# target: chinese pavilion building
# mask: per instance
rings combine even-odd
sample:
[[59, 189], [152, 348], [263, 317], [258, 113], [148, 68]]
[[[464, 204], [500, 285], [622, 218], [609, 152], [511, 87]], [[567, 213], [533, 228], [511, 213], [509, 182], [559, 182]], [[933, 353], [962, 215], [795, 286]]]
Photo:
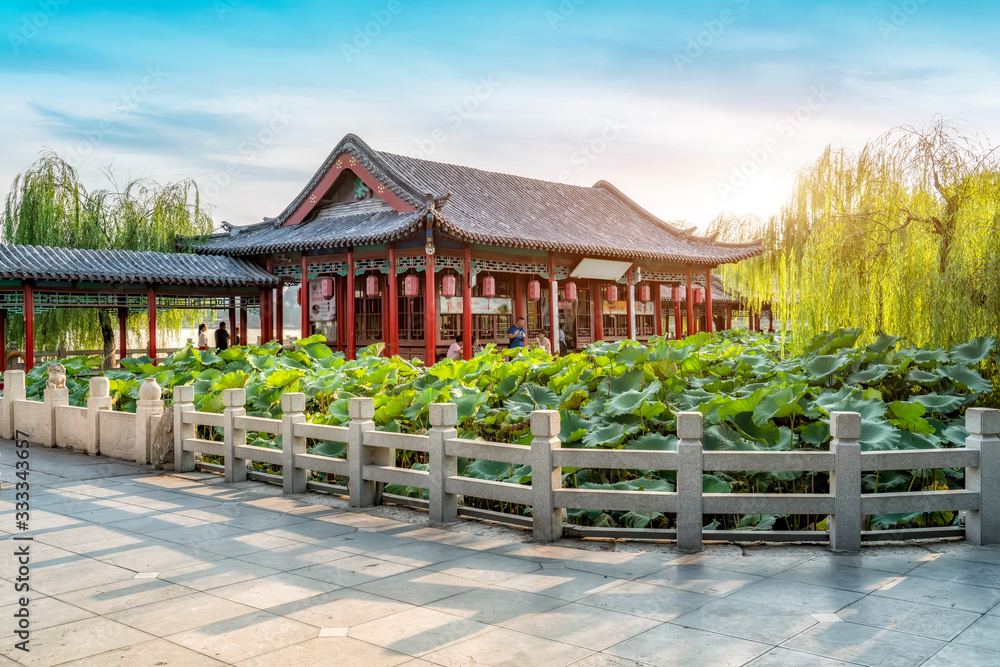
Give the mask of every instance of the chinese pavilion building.
[[[557, 322], [565, 337], [564, 347], [578, 350], [597, 340], [644, 339], [672, 331], [677, 335], [718, 328], [720, 310], [713, 300], [713, 268], [761, 254], [760, 244], [724, 244], [663, 222], [604, 180], [589, 188], [539, 180], [375, 151], [353, 134], [340, 142], [305, 187], [278, 217], [208, 237], [194, 252], [252, 260], [288, 284], [308, 283], [300, 292], [304, 335], [322, 332], [351, 358], [359, 347], [384, 341], [387, 353], [433, 361], [462, 333], [465, 358], [471, 357], [473, 342], [507, 344], [507, 329], [522, 316], [530, 339], [547, 330], [556, 352], [561, 338], [549, 323]], [[283, 339], [280, 291], [268, 288], [261, 292], [262, 340]]]

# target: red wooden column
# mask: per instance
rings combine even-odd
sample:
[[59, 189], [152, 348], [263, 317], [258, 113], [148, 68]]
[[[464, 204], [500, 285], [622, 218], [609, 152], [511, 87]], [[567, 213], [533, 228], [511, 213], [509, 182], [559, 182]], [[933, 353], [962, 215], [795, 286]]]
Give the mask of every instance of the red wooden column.
[[626, 295], [627, 326], [628, 340], [636, 340], [635, 311], [634, 301], [635, 301], [633, 272], [631, 267], [627, 272]]
[[653, 293], [654, 303], [654, 307], [655, 327], [654, 332], [656, 336], [662, 336], [664, 328], [663, 325], [662, 300], [662, 285], [657, 282], [650, 286]]
[[434, 264], [434, 255], [426, 255], [425, 280], [425, 318], [424, 327], [425, 349], [425, 363], [429, 366], [436, 362], [437, 328], [438, 324]]
[[274, 289], [275, 311], [275, 336], [277, 341], [284, 346], [284, 333], [283, 329], [284, 319], [284, 288], [283, 283]]
[[156, 363], [157, 346], [156, 345], [156, 320], [157, 316], [155, 287], [150, 286], [148, 292], [148, 302], [147, 306], [149, 326], [149, 333], [148, 356], [152, 359], [154, 364]]
[[127, 308], [118, 308], [119, 332], [120, 339], [119, 344], [119, 364], [123, 358], [124, 359], [128, 357], [127, 344]]
[[250, 345], [249, 336], [248, 311], [246, 307], [242, 307], [245, 302], [243, 297], [241, 297], [241, 309], [240, 307], [239, 312], [241, 331], [241, 339], [244, 345]]
[[397, 268], [396, 252], [394, 247], [390, 247], [388, 260], [389, 264], [389, 270], [387, 280], [388, 306], [389, 322], [388, 321], [389, 341], [389, 352], [390, 356], [398, 356], [399, 352], [399, 317], [398, 312], [399, 302], [398, 293], [399, 281], [397, 273]]
[[525, 289], [526, 291], [524, 276], [515, 273], [514, 278], [514, 282], [515, 320], [512, 324], [516, 324], [516, 318], [526, 318], [527, 314], [526, 308]]
[[705, 301], [705, 310], [706, 330], [709, 334], [714, 333], [714, 328], [712, 302], [712, 267], [707, 267], [706, 272]]
[[692, 268], [690, 264], [686, 266], [686, 300], [687, 322], [687, 335], [693, 335], [695, 331], [694, 306], [693, 299], [693, 289]]
[[470, 282], [471, 278], [471, 248], [466, 247], [464, 257], [463, 266], [464, 270], [463, 283], [463, 322], [462, 326], [463, 336], [463, 357], [467, 360], [472, 359], [473, 353], [473, 327], [472, 304], [472, 290]]
[[550, 338], [550, 350], [553, 355], [557, 355], [560, 349], [559, 336], [559, 306], [558, 283], [555, 268], [555, 261], [554, 256], [550, 254], [549, 259], [550, 307], [550, 330], [548, 334]]
[[300, 293], [300, 305], [301, 309], [300, 318], [301, 337], [306, 338], [310, 336], [310, 311], [311, 307], [309, 299], [309, 265], [307, 256], [303, 250], [300, 268], [301, 272]]
[[589, 284], [592, 302], [593, 341], [603, 341], [603, 296], [599, 282], [595, 280], [589, 280]]
[[727, 313], [726, 320], [726, 324], [727, 330], [732, 330], [732, 306], [728, 306], [726, 312]]
[[5, 329], [6, 319], [6, 310], [0, 309], [0, 372], [4, 372], [6, 369], [6, 333]]
[[230, 306], [228, 310], [228, 316], [229, 320], [228, 325], [230, 330], [231, 344], [233, 344], [234, 338], [238, 333], [238, 324], [236, 321], [235, 297], [230, 297]]
[[681, 306], [680, 302], [675, 302], [674, 307], [675, 338], [680, 341], [683, 337], [683, 327]]
[[355, 273], [354, 254], [352, 248], [347, 255], [347, 270], [345, 296], [346, 302], [346, 323], [345, 330], [347, 354], [347, 360], [353, 360], [356, 356], [356, 336], [355, 313]]
[[34, 305], [33, 301], [34, 293], [34, 286], [29, 283], [25, 283], [23, 287], [24, 299], [24, 318], [25, 340], [25, 372], [30, 371], [34, 365]]

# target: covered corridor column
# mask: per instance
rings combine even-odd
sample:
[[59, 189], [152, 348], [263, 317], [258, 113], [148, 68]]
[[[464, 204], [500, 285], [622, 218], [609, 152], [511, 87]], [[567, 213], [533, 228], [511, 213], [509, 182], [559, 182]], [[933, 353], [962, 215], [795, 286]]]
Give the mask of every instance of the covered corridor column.
[[24, 318], [25, 340], [25, 372], [30, 371], [34, 365], [34, 287], [31, 283], [27, 282], [23, 286], [24, 300]]
[[436, 362], [437, 311], [434, 260], [434, 255], [426, 253], [425, 280], [425, 316], [424, 327], [425, 349], [425, 362], [429, 367]]
[[148, 292], [148, 304], [149, 332], [148, 355], [153, 361], [154, 365], [156, 362], [156, 356], [157, 352], [156, 341], [156, 316], [157, 318], [155, 288], [150, 286]]
[[706, 271], [705, 300], [706, 326], [706, 330], [709, 334], [714, 333], [714, 328], [712, 304], [712, 267], [708, 267]]
[[399, 352], [399, 321], [398, 308], [399, 304], [398, 293], [399, 280], [397, 273], [397, 264], [395, 247], [391, 246], [389, 250], [389, 262], [387, 282], [388, 308], [389, 356], [398, 356]]
[[301, 274], [300, 291], [301, 325], [301, 338], [307, 338], [310, 334], [310, 304], [309, 281], [309, 264], [304, 250], [301, 259]]
[[663, 325], [662, 300], [662, 284], [658, 283], [655, 283], [650, 287], [653, 292], [654, 304], [655, 327], [654, 332], [656, 336], [662, 336], [664, 328]]
[[549, 257], [550, 301], [550, 332], [549, 330], [551, 353], [558, 356], [560, 349], [560, 344], [559, 333], [560, 329], [559, 320], [559, 304], [558, 283], [556, 275], [554, 256], [550, 253]]
[[471, 271], [471, 249], [467, 246], [465, 249], [463, 265], [464, 270], [463, 283], [463, 323], [462, 327], [463, 341], [463, 355], [464, 359], [468, 360], [472, 359], [473, 353], [473, 327], [472, 304]]
[[118, 308], [119, 332], [120, 339], [119, 344], [119, 363], [128, 356], [127, 343], [127, 308]]
[[687, 333], [689, 336], [694, 334], [695, 330], [693, 288], [692, 267], [689, 263], [686, 268], [686, 301], [687, 323]]
[[347, 252], [347, 270], [345, 296], [346, 302], [346, 318], [345, 329], [347, 354], [347, 359], [351, 360], [355, 359], [356, 353], [356, 336], [355, 315], [355, 272], [354, 255], [353, 248]]
[[626, 296], [626, 309], [628, 340], [637, 340], [635, 321], [635, 290], [633, 269], [630, 267], [627, 273]]

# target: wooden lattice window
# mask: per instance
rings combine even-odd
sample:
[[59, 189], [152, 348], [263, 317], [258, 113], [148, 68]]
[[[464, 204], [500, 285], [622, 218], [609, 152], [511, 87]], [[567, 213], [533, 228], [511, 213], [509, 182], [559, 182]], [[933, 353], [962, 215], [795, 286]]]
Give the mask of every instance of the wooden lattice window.
[[[425, 299], [423, 293], [415, 297], [405, 297], [403, 289], [403, 276], [401, 275], [396, 278], [399, 282], [397, 289], [398, 299], [398, 336], [400, 341], [424, 341], [424, 327]], [[424, 276], [420, 275], [422, 290], [424, 286]]]
[[[383, 312], [385, 281], [379, 274], [367, 274], [361, 276], [357, 276], [355, 280], [355, 339], [359, 346], [366, 345], [385, 340], [383, 333]], [[367, 275], [374, 275], [378, 280], [378, 295], [369, 296], [367, 292]]]

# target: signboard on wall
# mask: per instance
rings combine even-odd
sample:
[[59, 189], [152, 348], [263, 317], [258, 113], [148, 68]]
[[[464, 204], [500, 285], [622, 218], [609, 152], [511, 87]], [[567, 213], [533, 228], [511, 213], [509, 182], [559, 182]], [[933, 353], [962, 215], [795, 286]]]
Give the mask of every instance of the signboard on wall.
[[335, 293], [330, 299], [323, 299], [323, 279], [314, 279], [309, 282], [309, 298], [310, 322], [333, 322], [336, 318], [336, 297]]
[[[603, 301], [603, 313], [606, 315], [627, 315], [627, 305], [626, 301], [620, 299], [614, 304], [609, 304]], [[635, 301], [635, 315], [647, 315], [651, 316], [655, 315], [654, 304], [651, 302], [646, 303]]]
[[[513, 312], [512, 302], [511, 298], [502, 298], [472, 297], [471, 306], [472, 314], [479, 315], [507, 315]], [[461, 315], [463, 311], [463, 297], [440, 297], [439, 308], [439, 314], [444, 315], [454, 314]]]

